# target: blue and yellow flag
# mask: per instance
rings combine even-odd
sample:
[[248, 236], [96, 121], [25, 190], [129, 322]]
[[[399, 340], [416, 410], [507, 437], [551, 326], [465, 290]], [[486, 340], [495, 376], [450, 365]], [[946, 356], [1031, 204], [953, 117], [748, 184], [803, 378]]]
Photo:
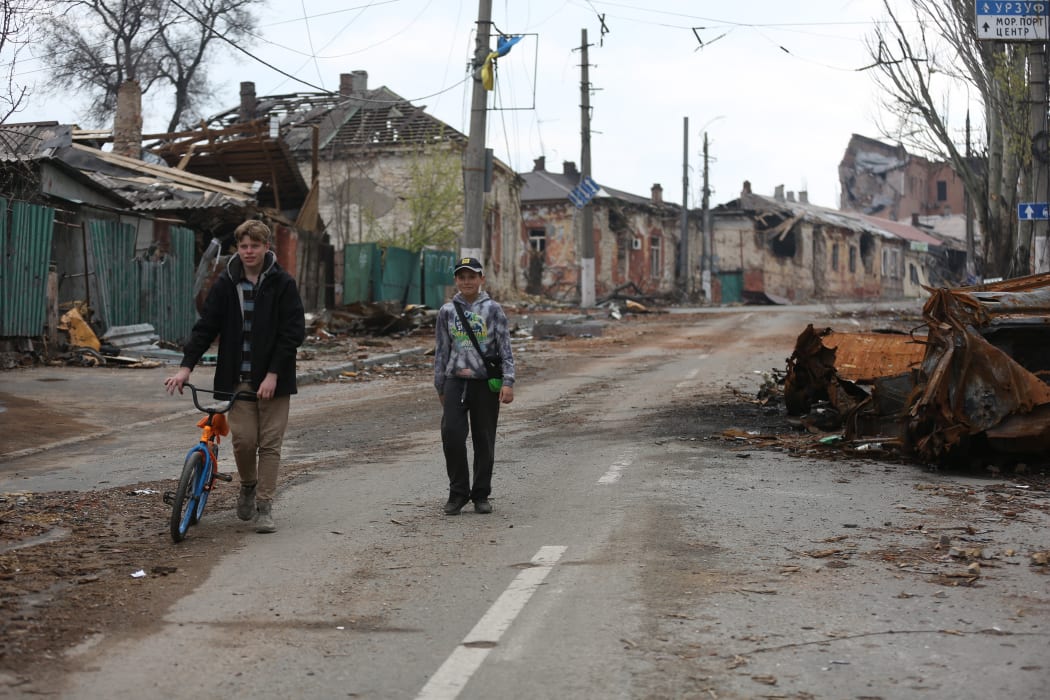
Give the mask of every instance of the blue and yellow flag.
[[507, 36], [501, 35], [498, 38], [496, 51], [489, 53], [484, 60], [481, 71], [481, 75], [484, 88], [491, 91], [494, 87], [494, 63], [495, 59], [506, 55], [517, 42], [521, 40], [522, 36]]

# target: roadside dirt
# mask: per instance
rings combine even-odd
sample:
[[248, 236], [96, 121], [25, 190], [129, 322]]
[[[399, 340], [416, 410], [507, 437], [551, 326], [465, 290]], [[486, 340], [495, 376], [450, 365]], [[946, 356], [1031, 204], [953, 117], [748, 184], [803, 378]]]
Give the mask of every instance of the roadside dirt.
[[[132, 634], [160, 616], [174, 601], [203, 583], [212, 561], [251, 533], [246, 526], [234, 526], [220, 536], [198, 536], [179, 545], [171, 543], [167, 527], [169, 512], [160, 495], [173, 487], [173, 479], [91, 492], [0, 493], [0, 677], [12, 689], [36, 674], [61, 672], [65, 652], [102, 632]], [[645, 422], [659, 426], [660, 439], [702, 442], [738, 452], [743, 459], [750, 450], [780, 450], [819, 459], [846, 459], [840, 449], [822, 444], [787, 418], [776, 401], [766, 402], [722, 386], [703, 402], [678, 402]], [[529, 339], [516, 356], [521, 382], [571, 370], [586, 355], [621, 352], [644, 340], [665, 336], [659, 330], [682, 322], [672, 314], [653, 314], [609, 322], [602, 336], [590, 338]], [[1023, 473], [1012, 473], [1010, 489], [998, 481], [975, 487], [929, 486], [943, 496], [946, 520], [954, 508], [981, 509], [991, 518], [1023, 518], [1029, 509], [1049, 510], [1050, 492], [1047, 465], [1028, 464]], [[330, 367], [371, 355], [431, 345], [430, 331], [396, 337], [313, 340], [304, 347], [300, 370]], [[377, 397], [420, 385], [430, 393], [430, 356], [417, 354], [393, 363], [350, 372], [332, 381], [371, 383]], [[936, 532], [917, 519], [901, 525], [899, 535], [911, 545], [889, 544], [876, 555], [923, 575], [923, 562], [950, 556]], [[375, 440], [395, 418], [410, 429], [427, 427], [425, 423], [404, 423], [405, 406], [377, 401], [374, 414], [357, 418], [354, 433], [346, 436], [362, 459], [396, 450], [398, 434]], [[236, 489], [223, 483], [209, 501], [207, 517], [231, 519]], [[332, 465], [322, 461], [285, 463], [282, 472], [282, 487]], [[49, 420], [41, 407], [23, 406], [27, 431]], [[77, 434], [78, 424], [48, 422], [51, 439]], [[943, 585], [974, 585], [977, 577], [944, 578]], [[828, 545], [829, 562], [850, 555], [844, 548]], [[985, 566], [1006, 565], [1000, 560], [981, 560]], [[978, 556], [973, 552], [961, 552], [960, 559]], [[790, 354], [791, 339], [786, 339], [785, 357]], [[887, 326], [887, 319], [875, 319], [875, 325]]]

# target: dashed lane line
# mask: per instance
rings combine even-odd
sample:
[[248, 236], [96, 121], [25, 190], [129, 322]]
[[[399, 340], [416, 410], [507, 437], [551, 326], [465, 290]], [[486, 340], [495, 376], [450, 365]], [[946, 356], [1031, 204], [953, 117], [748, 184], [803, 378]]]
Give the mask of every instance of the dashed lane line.
[[566, 550], [566, 546], [543, 546], [531, 560], [532, 567], [521, 571], [417, 695], [417, 700], [455, 700], [491, 651]]

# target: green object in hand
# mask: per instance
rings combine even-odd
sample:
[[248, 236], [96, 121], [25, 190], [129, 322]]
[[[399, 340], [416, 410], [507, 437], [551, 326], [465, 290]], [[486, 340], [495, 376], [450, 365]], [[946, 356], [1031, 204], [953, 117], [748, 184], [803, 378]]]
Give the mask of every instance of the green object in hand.
[[501, 378], [489, 378], [488, 381], [488, 386], [490, 390], [495, 393], [500, 391], [503, 383]]

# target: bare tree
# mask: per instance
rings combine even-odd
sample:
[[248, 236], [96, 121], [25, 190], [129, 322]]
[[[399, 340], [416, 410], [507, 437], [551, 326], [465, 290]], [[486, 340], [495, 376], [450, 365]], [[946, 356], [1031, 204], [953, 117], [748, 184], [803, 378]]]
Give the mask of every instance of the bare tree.
[[90, 96], [89, 117], [99, 124], [106, 123], [114, 113], [119, 86], [129, 80], [138, 81], [143, 94], [171, 88], [173, 107], [168, 123], [169, 132], [197, 117], [190, 113], [210, 91], [205, 62], [216, 42], [240, 45], [248, 41], [256, 26], [251, 10], [260, 0], [184, 0], [177, 2], [166, 0], [59, 0], [59, 10], [44, 22], [46, 61], [52, 70], [51, 90], [55, 92], [83, 93]]
[[39, 3], [35, 0], [2, 0], [0, 7], [0, 65], [5, 71], [0, 81], [0, 123], [4, 123], [22, 108], [28, 93], [27, 86], [19, 83], [16, 78], [16, 68], [19, 57], [27, 47], [30, 40], [30, 20]]
[[[884, 95], [883, 105], [896, 123], [883, 124], [883, 136], [895, 139], [911, 151], [950, 163], [965, 185], [983, 232], [982, 244], [985, 275], [1017, 276], [1028, 272], [1030, 241], [1022, 239], [1016, 219], [1016, 205], [1025, 173], [1030, 169], [1030, 136], [1027, 132], [1027, 45], [1002, 42], [977, 41], [973, 0], [910, 0], [915, 23], [903, 21], [889, 0], [882, 0], [890, 20], [878, 24], [868, 42], [873, 74]], [[952, 89], [964, 86], [974, 90], [982, 105], [985, 136], [974, 152], [983, 157], [967, 157], [965, 138], [953, 125], [950, 100]]]

